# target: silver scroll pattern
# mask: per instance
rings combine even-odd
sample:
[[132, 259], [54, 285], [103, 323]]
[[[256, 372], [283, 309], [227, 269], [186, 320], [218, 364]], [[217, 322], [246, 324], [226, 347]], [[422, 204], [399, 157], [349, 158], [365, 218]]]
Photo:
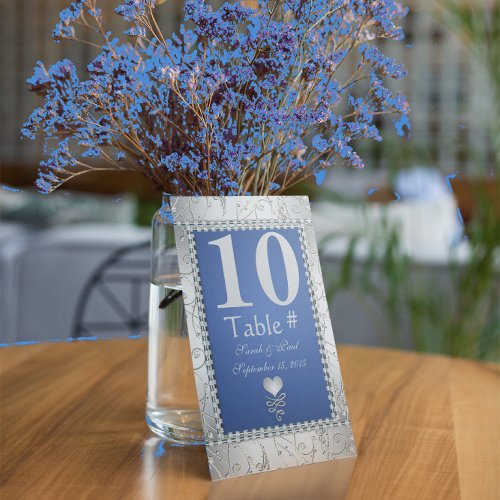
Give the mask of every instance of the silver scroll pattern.
[[[319, 256], [307, 197], [172, 197], [171, 202], [178, 254], [195, 377], [211, 477], [215, 480], [246, 475], [266, 471], [356, 456], [356, 450], [352, 433], [322, 276]], [[302, 249], [323, 365], [326, 384], [329, 392], [332, 414], [329, 419], [248, 430], [243, 432], [224, 434], [212, 361], [193, 233], [194, 229], [204, 231], [230, 229], [234, 230], [269, 229], [275, 228], [297, 228], [301, 236]]]

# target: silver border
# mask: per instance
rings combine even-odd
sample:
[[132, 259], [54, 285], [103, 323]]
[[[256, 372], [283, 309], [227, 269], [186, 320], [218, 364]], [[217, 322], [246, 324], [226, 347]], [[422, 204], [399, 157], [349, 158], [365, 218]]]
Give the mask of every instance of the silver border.
[[[341, 458], [357, 456], [353, 438], [323, 282], [318, 251], [307, 197], [277, 197], [172, 197], [171, 204], [178, 255], [197, 391], [206, 443], [210, 472], [213, 480], [240, 476], [265, 471]], [[299, 230], [319, 345], [331, 404], [332, 415], [330, 419], [290, 425], [253, 429], [243, 432], [224, 434], [220, 414], [202, 293], [193, 234], [196, 229], [205, 231], [226, 229], [239, 230], [272, 228], [295, 228]]]

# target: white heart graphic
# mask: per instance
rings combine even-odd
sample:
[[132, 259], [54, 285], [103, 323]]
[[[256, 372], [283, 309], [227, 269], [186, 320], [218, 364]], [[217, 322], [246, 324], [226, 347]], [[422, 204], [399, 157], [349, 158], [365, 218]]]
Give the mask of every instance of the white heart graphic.
[[279, 392], [282, 388], [283, 386], [283, 381], [280, 376], [276, 376], [272, 379], [269, 377], [264, 378], [263, 383], [264, 389], [275, 397], [276, 397]]

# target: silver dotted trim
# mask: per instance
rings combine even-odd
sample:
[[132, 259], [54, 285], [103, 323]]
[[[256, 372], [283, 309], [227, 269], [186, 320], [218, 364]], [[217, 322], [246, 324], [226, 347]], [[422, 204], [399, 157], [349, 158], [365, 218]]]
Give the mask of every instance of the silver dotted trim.
[[203, 293], [193, 232], [198, 231], [204, 232], [226, 230], [292, 229], [298, 230], [301, 247], [303, 264], [308, 283], [308, 288], [323, 369], [324, 379], [327, 385], [330, 408], [332, 418], [327, 420], [323, 419], [307, 421], [300, 423], [250, 429], [232, 433], [224, 433], [215, 373], [213, 366], [204, 301], [199, 300], [198, 307], [203, 347], [206, 354], [206, 370], [214, 412], [216, 435], [207, 439], [207, 444], [219, 444], [245, 441], [297, 432], [301, 432], [315, 430], [326, 425], [334, 426], [340, 423], [335, 407], [336, 396], [332, 376], [332, 368], [329, 363], [324, 340], [324, 328], [320, 324], [316, 299], [313, 288], [304, 233], [304, 225], [311, 225], [311, 220], [306, 220], [301, 224], [296, 222], [284, 223], [273, 221], [247, 221], [211, 222], [201, 225], [199, 223], [181, 224], [189, 241], [189, 248], [192, 260], [195, 293], [197, 297], [203, 297]]

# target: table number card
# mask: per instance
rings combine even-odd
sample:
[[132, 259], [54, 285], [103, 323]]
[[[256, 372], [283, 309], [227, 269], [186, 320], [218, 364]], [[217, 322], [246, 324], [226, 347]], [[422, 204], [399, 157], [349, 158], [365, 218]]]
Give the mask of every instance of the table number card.
[[277, 197], [172, 197], [172, 209], [196, 384], [212, 479], [222, 479], [277, 469], [355, 456], [356, 452], [346, 404], [307, 197]]

